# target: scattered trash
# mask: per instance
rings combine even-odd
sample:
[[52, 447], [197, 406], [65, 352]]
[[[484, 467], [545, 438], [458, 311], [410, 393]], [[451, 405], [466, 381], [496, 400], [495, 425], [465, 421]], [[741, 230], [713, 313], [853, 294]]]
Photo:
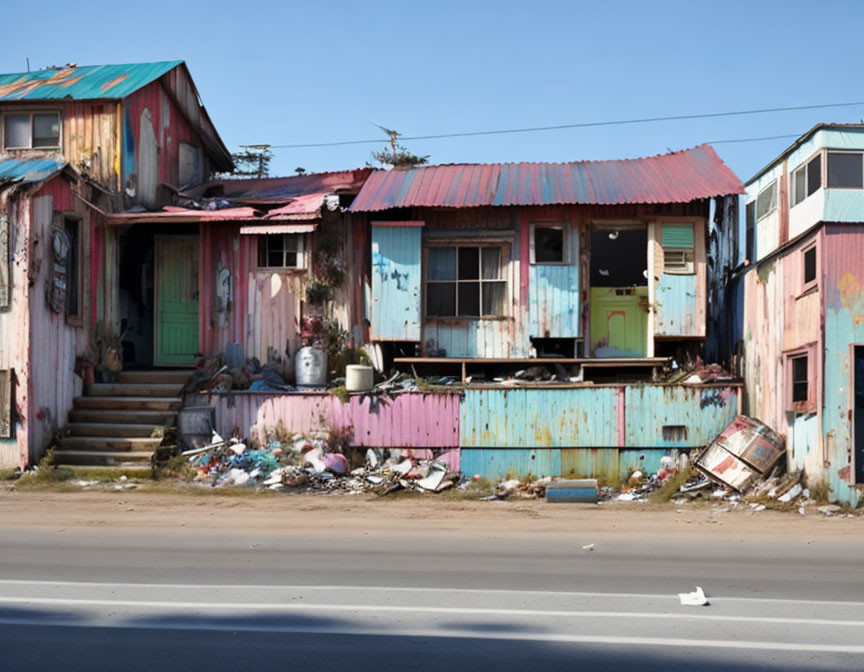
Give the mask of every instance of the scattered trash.
[[595, 549], [595, 545], [593, 544], [594, 543], [590, 544], [582, 546], [582, 549], [586, 551], [592, 551]]
[[694, 592], [678, 594], [682, 606], [706, 606], [710, 604], [702, 588], [697, 586]]
[[696, 459], [695, 466], [713, 480], [721, 485], [740, 492], [746, 491], [754, 481], [767, 474], [785, 452], [783, 439], [766, 425], [755, 419], [740, 415], [709, 444]]

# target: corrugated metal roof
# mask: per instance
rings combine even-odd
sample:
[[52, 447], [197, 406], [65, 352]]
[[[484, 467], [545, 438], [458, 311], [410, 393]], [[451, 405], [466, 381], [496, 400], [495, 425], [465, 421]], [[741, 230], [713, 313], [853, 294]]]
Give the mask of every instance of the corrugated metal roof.
[[222, 191], [217, 194], [235, 202], [262, 203], [283, 203], [302, 196], [317, 194], [356, 193], [361, 187], [369, 174], [373, 172], [369, 167], [353, 170], [310, 174], [275, 178], [231, 180], [211, 180], [207, 194], [214, 194], [214, 189]]
[[374, 211], [404, 207], [458, 207], [581, 204], [614, 205], [622, 204], [683, 203], [715, 196], [744, 192], [742, 182], [723, 162], [709, 145], [702, 145], [695, 148], [646, 158], [565, 163], [462, 164], [375, 171], [367, 180], [351, 207], [351, 211]]
[[44, 181], [59, 172], [65, 166], [65, 162], [54, 159], [26, 160], [10, 160], [0, 161], [0, 183], [7, 182], [15, 182], [32, 183]]
[[123, 98], [160, 77], [184, 62], [177, 60], [162, 62], [89, 66], [77, 66], [15, 74], [0, 74], [0, 101], [64, 99], [82, 100], [93, 99], [118, 99]]

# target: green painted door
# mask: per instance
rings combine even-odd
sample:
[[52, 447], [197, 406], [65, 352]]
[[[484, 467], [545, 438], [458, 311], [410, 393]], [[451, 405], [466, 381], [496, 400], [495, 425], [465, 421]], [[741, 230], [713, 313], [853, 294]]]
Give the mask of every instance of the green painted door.
[[647, 287], [623, 288], [609, 288], [599, 287], [590, 289], [590, 311], [591, 349], [594, 357], [644, 357], [646, 353], [647, 335]]
[[158, 366], [187, 366], [193, 364], [194, 356], [198, 351], [198, 256], [199, 247], [198, 236], [156, 236], [155, 245], [156, 270], [155, 274], [156, 300], [154, 364]]

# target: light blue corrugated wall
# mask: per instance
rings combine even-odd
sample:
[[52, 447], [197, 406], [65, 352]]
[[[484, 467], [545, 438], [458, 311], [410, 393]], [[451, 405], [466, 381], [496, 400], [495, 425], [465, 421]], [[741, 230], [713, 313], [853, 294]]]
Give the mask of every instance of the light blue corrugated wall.
[[406, 227], [378, 226], [372, 225], [372, 280], [371, 335], [373, 340], [396, 340], [419, 341], [421, 320], [421, 287], [422, 227]]
[[544, 338], [575, 338], [580, 336], [580, 301], [579, 240], [576, 231], [571, 229], [567, 236], [567, 255], [568, 265], [531, 264], [529, 272], [529, 322], [530, 336]]
[[[702, 446], [714, 439], [737, 415], [739, 389], [731, 387], [713, 387], [707, 388], [680, 386], [628, 386], [626, 390], [625, 422], [626, 426], [626, 446], [631, 447], [649, 447], [680, 448]], [[663, 438], [663, 426], [686, 426], [686, 439], [672, 440]]]
[[697, 312], [697, 276], [693, 274], [685, 275], [662, 273], [655, 289], [656, 318], [655, 325], [655, 336], [666, 336], [696, 335], [700, 332], [695, 323]]
[[531, 447], [618, 446], [617, 422], [617, 388], [536, 388], [532, 389], [467, 389], [460, 410], [460, 445], [464, 447], [524, 448]]

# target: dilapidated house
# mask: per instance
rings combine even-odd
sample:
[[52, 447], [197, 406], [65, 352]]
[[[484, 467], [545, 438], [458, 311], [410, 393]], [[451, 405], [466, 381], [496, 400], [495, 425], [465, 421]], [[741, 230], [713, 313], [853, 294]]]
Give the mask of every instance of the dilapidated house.
[[826, 480], [832, 500], [856, 503], [864, 486], [864, 124], [819, 124], [803, 135], [746, 183], [746, 215], [737, 255], [742, 265], [730, 287], [730, 313], [737, 317], [736, 331], [746, 384], [746, 410], [786, 436], [790, 468], [803, 468], [811, 484]]
[[[94, 333], [120, 332], [134, 311], [134, 291], [129, 291], [129, 269], [123, 263], [118, 229], [110, 224], [110, 216], [130, 209], [148, 209], [172, 202], [179, 188], [208, 180], [213, 170], [231, 170], [232, 160], [200, 102], [197, 91], [183, 61], [80, 67], [74, 65], [0, 77], [0, 465], [31, 465], [51, 442], [57, 430], [67, 424], [74, 399], [82, 393], [82, 361], [92, 357]], [[143, 267], [133, 285], [153, 303], [154, 274], [152, 236], [148, 248], [136, 250], [143, 257], [150, 257], [149, 272]], [[196, 280], [196, 287], [188, 291], [197, 298], [197, 275], [190, 263], [183, 270]], [[161, 230], [173, 240], [183, 234], [175, 228]], [[159, 273], [180, 272], [162, 268]]]

